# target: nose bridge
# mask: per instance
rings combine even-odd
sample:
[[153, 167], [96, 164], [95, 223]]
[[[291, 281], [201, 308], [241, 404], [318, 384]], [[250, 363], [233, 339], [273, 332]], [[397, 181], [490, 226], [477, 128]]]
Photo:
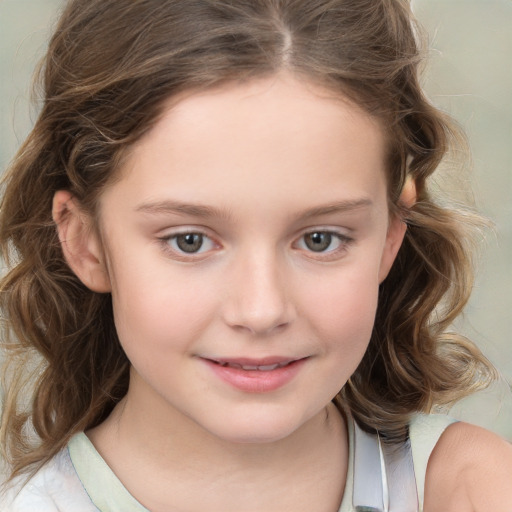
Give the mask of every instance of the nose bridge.
[[276, 251], [266, 247], [262, 247], [240, 253], [234, 266], [229, 294], [229, 299], [226, 304], [226, 322], [233, 327], [242, 328], [254, 333], [263, 334], [271, 332], [278, 327], [282, 327], [290, 322], [292, 317], [292, 305], [289, 299], [285, 276], [285, 263]]

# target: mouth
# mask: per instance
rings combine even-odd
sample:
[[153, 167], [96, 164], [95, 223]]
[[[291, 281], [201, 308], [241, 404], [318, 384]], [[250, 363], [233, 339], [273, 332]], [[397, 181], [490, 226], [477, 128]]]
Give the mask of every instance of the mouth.
[[274, 391], [284, 386], [293, 380], [300, 373], [302, 368], [308, 357], [297, 358], [283, 357], [271, 357], [260, 359], [232, 358], [203, 358], [203, 360], [216, 376], [228, 384], [242, 391], [252, 393], [262, 393]]
[[266, 372], [271, 371], [288, 366], [305, 358], [299, 358], [295, 359], [289, 358], [275, 357], [273, 358], [267, 358], [258, 360], [246, 359], [207, 359], [211, 362], [222, 367], [226, 367], [248, 371], [259, 371]]

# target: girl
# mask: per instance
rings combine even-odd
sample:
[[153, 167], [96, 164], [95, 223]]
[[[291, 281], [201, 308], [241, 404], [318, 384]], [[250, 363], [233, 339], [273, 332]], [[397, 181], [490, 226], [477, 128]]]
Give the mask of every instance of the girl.
[[172, 511], [323, 512], [375, 510], [404, 511], [509, 511], [512, 506], [512, 448], [485, 430], [426, 413], [487, 383], [493, 371], [473, 344], [445, 332], [468, 298], [471, 282], [468, 230], [474, 222], [470, 213], [442, 208], [429, 195], [428, 181], [455, 135], [446, 118], [426, 101], [418, 84], [418, 32], [406, 0], [197, 0], [183, 2], [155, 0], [71, 0], [52, 38], [43, 69], [44, 104], [37, 123], [7, 174], [1, 213], [1, 241], [10, 270], [3, 280], [4, 342], [8, 358], [1, 438], [10, 473], [0, 507], [5, 511]]

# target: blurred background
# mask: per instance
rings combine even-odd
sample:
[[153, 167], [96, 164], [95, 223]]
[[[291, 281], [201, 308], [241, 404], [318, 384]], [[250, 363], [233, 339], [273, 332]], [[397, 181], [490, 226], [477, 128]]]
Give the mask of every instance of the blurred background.
[[[455, 116], [468, 135], [472, 150], [473, 169], [448, 173], [438, 182], [441, 188], [449, 187], [460, 198], [467, 197], [467, 182], [472, 186], [477, 207], [496, 224], [496, 234], [490, 233], [483, 244], [480, 268], [472, 299], [457, 327], [477, 343], [500, 371], [503, 378], [491, 388], [458, 403], [450, 412], [453, 416], [487, 427], [512, 440], [512, 325], [512, 0], [412, 0], [414, 11], [428, 32], [430, 41], [430, 60], [425, 74], [424, 85], [431, 100], [439, 107]], [[35, 67], [44, 52], [47, 39], [63, 0], [0, 0], [0, 169], [4, 170], [28, 132], [37, 114], [37, 104], [31, 104], [31, 78]]]

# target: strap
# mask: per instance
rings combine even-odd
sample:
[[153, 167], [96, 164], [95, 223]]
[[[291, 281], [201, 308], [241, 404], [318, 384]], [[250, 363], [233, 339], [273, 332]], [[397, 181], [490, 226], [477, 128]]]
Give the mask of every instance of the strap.
[[391, 512], [418, 512], [419, 508], [415, 474], [410, 439], [405, 442], [393, 445], [381, 443], [381, 447], [385, 464], [388, 493], [388, 510]]
[[354, 454], [353, 507], [356, 512], [418, 512], [419, 508], [411, 446], [410, 442], [392, 445], [382, 443], [378, 434], [369, 434], [361, 430], [354, 421]]
[[383, 488], [383, 474], [381, 460], [380, 440], [377, 435], [372, 435], [361, 430], [358, 425], [354, 421], [354, 463], [353, 494], [352, 499], [354, 508], [356, 512], [383, 512], [385, 508]]
[[434, 414], [430, 415], [422, 414], [414, 416], [410, 424], [409, 431], [409, 435], [411, 442], [411, 446], [417, 483], [419, 502], [423, 507], [424, 497], [424, 489], [427, 465], [431, 454], [440, 437], [446, 428], [457, 420], [442, 414]]
[[82, 432], [72, 437], [68, 444], [69, 454], [77, 474], [91, 500], [99, 511], [104, 512], [150, 512], [130, 494], [97, 451], [86, 435]]

